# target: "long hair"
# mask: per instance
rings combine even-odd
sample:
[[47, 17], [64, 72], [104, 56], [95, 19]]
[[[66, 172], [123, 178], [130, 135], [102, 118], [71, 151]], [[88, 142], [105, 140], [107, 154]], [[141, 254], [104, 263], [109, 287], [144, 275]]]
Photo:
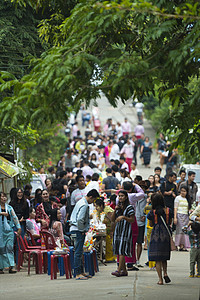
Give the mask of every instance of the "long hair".
[[165, 206], [164, 202], [164, 198], [162, 194], [157, 192], [158, 193], [153, 193], [151, 197], [152, 209], [153, 210], [155, 210], [155, 212], [157, 215], [161, 215], [165, 213], [164, 210]]
[[[28, 205], [24, 195], [24, 191], [20, 188], [17, 188], [15, 191], [15, 193], [13, 197], [13, 199], [10, 204], [14, 209], [16, 205], [19, 200], [20, 200], [20, 201], [22, 204], [23, 209]], [[21, 190], [23, 194], [22, 199], [18, 199], [17, 194], [19, 190]]]
[[124, 203], [123, 202], [123, 207], [119, 206], [121, 207], [117, 210], [116, 216], [121, 216], [128, 205], [130, 205], [129, 201], [128, 194], [125, 190], [120, 190], [118, 194], [119, 195], [120, 193], [126, 196], [126, 199]]
[[192, 209], [191, 208], [191, 199], [188, 191], [188, 187], [186, 185], [182, 185], [184, 186], [181, 186], [180, 190], [183, 189], [185, 189], [187, 193], [186, 196], [186, 197], [188, 204], [188, 210]]

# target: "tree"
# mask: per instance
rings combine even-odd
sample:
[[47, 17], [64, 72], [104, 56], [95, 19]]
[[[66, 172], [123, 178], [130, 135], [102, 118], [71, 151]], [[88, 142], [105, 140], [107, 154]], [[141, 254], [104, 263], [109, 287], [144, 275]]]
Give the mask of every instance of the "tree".
[[[198, 116], [193, 119], [194, 102], [199, 99], [200, 89], [193, 92], [189, 87], [189, 82], [194, 78], [198, 78], [200, 62], [199, 58], [200, 20], [199, 14], [200, 10], [200, 2], [195, 0], [175, 1], [162, 0], [146, 1], [140, 0], [130, 1], [126, 0], [108, 2], [89, 0], [78, 3], [72, 11], [71, 15], [65, 19], [55, 32], [50, 41], [56, 44], [43, 54], [40, 59], [32, 61], [32, 71], [19, 82], [13, 84], [13, 97], [4, 99], [0, 107], [5, 113], [0, 113], [0, 118], [6, 126], [12, 112], [8, 107], [11, 100], [14, 104], [16, 116], [19, 116], [21, 108], [26, 112], [25, 125], [30, 121], [36, 129], [41, 126], [41, 113], [45, 116], [47, 124], [53, 123], [56, 119], [65, 120], [71, 107], [78, 108], [82, 100], [88, 103], [99, 96], [99, 92], [102, 90], [112, 105], [116, 106], [119, 99], [123, 102], [133, 95], [139, 99], [145, 96], [154, 95], [157, 88], [160, 101], [169, 100], [173, 106], [171, 113], [167, 122], [164, 126], [173, 131], [180, 129], [177, 139], [178, 143], [183, 142], [182, 135], [184, 130], [184, 138], [191, 138], [190, 132], [193, 128], [193, 137], [190, 141], [199, 146], [200, 141], [198, 132], [199, 128]], [[180, 120], [186, 117], [187, 112], [187, 122], [181, 124]], [[189, 115], [187, 107], [191, 110]]]

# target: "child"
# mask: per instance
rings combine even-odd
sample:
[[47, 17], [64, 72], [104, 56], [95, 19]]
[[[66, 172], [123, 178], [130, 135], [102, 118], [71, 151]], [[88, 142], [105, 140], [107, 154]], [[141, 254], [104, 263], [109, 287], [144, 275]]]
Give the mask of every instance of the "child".
[[116, 206], [116, 200], [117, 196], [118, 195], [114, 194], [110, 196], [110, 207], [114, 210]]
[[[191, 243], [190, 260], [190, 276], [191, 278], [195, 276], [195, 263], [197, 260], [197, 273], [196, 277], [200, 278], [200, 224], [196, 222], [193, 223], [189, 222], [188, 226], [185, 226], [182, 228], [183, 232], [189, 235], [190, 245]], [[188, 230], [188, 228], [191, 223], [191, 230]]]
[[[147, 218], [147, 225], [146, 223], [147, 233], [147, 242], [148, 258], [148, 265], [150, 269], [150, 270], [154, 270], [155, 268], [155, 262], [153, 261], [149, 261], [149, 246], [151, 235], [151, 234], [153, 227], [150, 226], [150, 222]], [[151, 194], [153, 193], [150, 193], [150, 195], [147, 199], [147, 203], [144, 210], [144, 213], [147, 217], [148, 213], [152, 210], [151, 198]]]

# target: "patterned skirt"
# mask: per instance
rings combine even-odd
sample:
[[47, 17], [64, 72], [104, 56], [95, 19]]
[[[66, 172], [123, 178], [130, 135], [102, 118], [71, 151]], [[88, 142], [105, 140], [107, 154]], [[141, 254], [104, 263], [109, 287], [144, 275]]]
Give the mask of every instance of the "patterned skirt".
[[189, 218], [187, 214], [183, 214], [177, 213], [177, 222], [176, 229], [175, 242], [175, 246], [178, 246], [183, 245], [184, 248], [190, 248], [189, 236], [183, 233], [182, 231], [182, 227], [188, 224], [189, 220]]
[[162, 224], [155, 224], [152, 231], [151, 236], [149, 247], [149, 261], [163, 261], [170, 260], [170, 238], [168, 233], [164, 225]]

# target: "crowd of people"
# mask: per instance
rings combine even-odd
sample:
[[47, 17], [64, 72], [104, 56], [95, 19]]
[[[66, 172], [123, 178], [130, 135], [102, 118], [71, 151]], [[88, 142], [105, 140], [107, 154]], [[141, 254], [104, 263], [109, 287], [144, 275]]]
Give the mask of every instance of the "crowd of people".
[[[43, 190], [37, 188], [33, 197], [32, 192], [32, 187], [29, 183], [23, 188], [13, 188], [10, 193], [10, 201], [7, 205], [7, 195], [0, 192], [0, 275], [8, 268], [10, 273], [15, 273], [14, 265], [18, 263], [18, 246], [16, 242], [16, 236], [24, 236], [27, 231], [31, 233], [36, 243], [40, 243], [40, 231], [44, 229], [50, 231], [54, 237], [57, 244], [63, 247], [73, 243], [75, 250], [74, 266], [77, 280], [88, 280], [88, 275], [83, 272], [82, 258], [85, 235], [89, 228], [94, 209], [100, 215], [104, 210], [105, 216], [104, 222], [107, 226], [106, 235], [106, 246], [105, 261], [110, 262], [117, 261], [117, 270], [112, 272], [113, 276], [119, 277], [128, 275], [128, 271], [138, 271], [142, 266], [140, 261], [143, 249], [147, 250], [147, 260], [146, 265], [152, 270], [156, 269], [159, 279], [158, 284], [163, 286], [163, 279], [167, 284], [171, 281], [167, 272], [167, 262], [170, 258], [171, 247], [169, 242], [174, 231], [176, 249], [180, 251], [187, 251], [191, 246], [190, 257], [190, 278], [195, 276], [195, 264], [197, 260], [197, 277], [200, 277], [200, 209], [196, 202], [197, 186], [195, 182], [195, 172], [189, 172], [187, 181], [185, 178], [186, 172], [182, 170], [179, 181], [170, 164], [175, 155], [170, 153], [168, 162], [166, 176], [161, 176], [162, 168], [158, 166], [148, 178], [142, 178], [137, 167], [137, 162], [139, 158], [145, 167], [150, 167], [152, 144], [144, 132], [141, 115], [139, 113], [139, 123], [131, 135], [131, 126], [126, 117], [122, 124], [115, 124], [112, 119], [108, 119], [102, 132], [96, 128], [96, 132], [92, 132], [89, 120], [83, 120], [83, 127], [87, 123], [84, 139], [80, 134], [77, 121], [72, 128], [72, 138], [66, 146], [66, 151], [55, 167], [48, 168], [47, 174], [40, 174], [46, 186]], [[160, 141], [157, 149], [162, 161], [162, 154], [165, 148]]]

